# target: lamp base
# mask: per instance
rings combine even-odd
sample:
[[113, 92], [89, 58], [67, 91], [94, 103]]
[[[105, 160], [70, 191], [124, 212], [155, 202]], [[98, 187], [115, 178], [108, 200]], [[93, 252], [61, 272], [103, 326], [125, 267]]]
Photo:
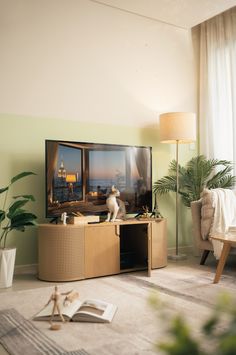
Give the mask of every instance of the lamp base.
[[187, 259], [187, 255], [183, 254], [171, 254], [173, 255], [168, 255], [168, 259], [171, 260], [178, 261], [182, 260], [186, 260]]

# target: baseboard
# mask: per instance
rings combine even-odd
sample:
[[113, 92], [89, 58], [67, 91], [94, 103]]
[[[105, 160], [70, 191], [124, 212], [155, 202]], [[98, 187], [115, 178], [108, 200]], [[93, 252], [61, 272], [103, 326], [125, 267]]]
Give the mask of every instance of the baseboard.
[[38, 264], [31, 264], [29, 265], [16, 265], [14, 269], [14, 275], [27, 274], [32, 274], [34, 275], [38, 273]]
[[[194, 248], [191, 244], [190, 246], [180, 246], [178, 247], [178, 251], [182, 254], [186, 254], [188, 255], [193, 254]], [[176, 252], [176, 248], [174, 247], [170, 247], [172, 248], [168, 248], [168, 255], [174, 255]]]

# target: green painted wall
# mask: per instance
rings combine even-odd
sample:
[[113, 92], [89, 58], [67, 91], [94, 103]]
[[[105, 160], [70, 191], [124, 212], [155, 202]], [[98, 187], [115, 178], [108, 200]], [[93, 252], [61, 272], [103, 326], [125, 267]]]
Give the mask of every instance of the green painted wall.
[[[33, 171], [38, 175], [27, 177], [14, 185], [13, 194], [25, 193], [34, 195], [37, 201], [27, 206], [38, 216], [38, 223], [45, 222], [45, 194], [44, 190], [45, 184], [44, 156], [45, 152], [44, 149], [45, 139], [55, 139], [81, 141], [135, 145], [145, 145], [152, 146], [153, 150], [153, 182], [167, 173], [169, 163], [175, 156], [175, 145], [159, 144], [158, 127], [151, 127], [141, 128], [125, 126], [116, 126], [100, 124], [89, 124], [65, 120], [7, 115], [0, 115], [0, 145], [1, 161], [0, 188], [6, 186], [11, 178], [18, 173], [22, 171]], [[30, 228], [25, 233], [17, 232], [12, 232], [8, 242], [8, 246], [16, 245], [17, 249], [16, 265], [25, 265], [37, 263], [37, 228]], [[175, 244], [175, 196], [170, 194], [159, 198], [159, 205], [161, 212], [168, 220], [168, 246], [172, 248]], [[181, 215], [182, 222], [180, 230], [180, 244], [187, 245], [192, 243], [191, 239], [190, 214], [186, 208], [182, 208]], [[181, 164], [188, 160], [196, 152], [190, 149], [189, 145], [182, 145], [179, 150], [180, 162]]]

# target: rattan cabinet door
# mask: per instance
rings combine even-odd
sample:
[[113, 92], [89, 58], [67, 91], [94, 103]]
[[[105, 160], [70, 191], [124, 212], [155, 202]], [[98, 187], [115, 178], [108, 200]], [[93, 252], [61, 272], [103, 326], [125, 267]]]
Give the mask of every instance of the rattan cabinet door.
[[89, 226], [85, 227], [85, 278], [88, 278], [107, 275], [116, 274], [120, 272], [120, 239], [117, 233], [117, 227], [114, 225], [107, 225], [103, 226], [99, 225], [100, 226]]
[[151, 224], [151, 246], [152, 254], [151, 261], [152, 259], [151, 266], [153, 268], [158, 268], [165, 267], [167, 264], [167, 244], [166, 227], [167, 229], [166, 223], [166, 219], [159, 219], [161, 220], [153, 221]]
[[56, 225], [40, 225], [38, 228], [38, 259], [39, 263], [38, 270], [38, 275], [39, 279], [47, 281], [70, 281], [82, 279], [84, 278], [84, 226]]

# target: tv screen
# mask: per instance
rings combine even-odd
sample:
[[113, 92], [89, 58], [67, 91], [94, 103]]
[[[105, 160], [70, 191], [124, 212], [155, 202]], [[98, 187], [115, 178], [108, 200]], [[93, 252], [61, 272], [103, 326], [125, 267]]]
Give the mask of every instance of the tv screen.
[[134, 214], [142, 211], [142, 207], [148, 207], [150, 212], [152, 208], [152, 152], [151, 147], [118, 145], [65, 141], [45, 140], [46, 172], [46, 217], [51, 218], [60, 216], [65, 211], [69, 216], [79, 212], [85, 215], [102, 215], [107, 213], [106, 199], [113, 185], [120, 191], [120, 198], [125, 204], [127, 214]]

